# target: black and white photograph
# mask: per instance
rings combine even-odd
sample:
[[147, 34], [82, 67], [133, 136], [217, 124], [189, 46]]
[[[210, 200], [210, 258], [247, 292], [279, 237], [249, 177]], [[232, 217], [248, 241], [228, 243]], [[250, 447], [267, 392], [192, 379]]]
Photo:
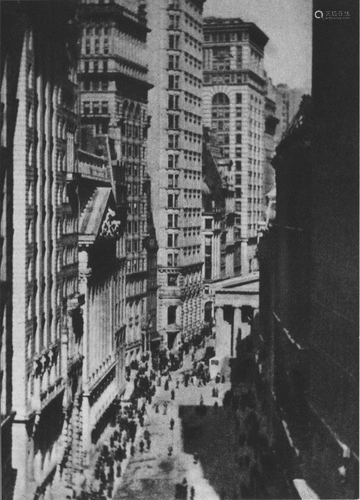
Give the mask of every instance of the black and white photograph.
[[8, 500], [279, 500], [359, 499], [359, 0], [0, 0], [0, 321], [1, 499]]

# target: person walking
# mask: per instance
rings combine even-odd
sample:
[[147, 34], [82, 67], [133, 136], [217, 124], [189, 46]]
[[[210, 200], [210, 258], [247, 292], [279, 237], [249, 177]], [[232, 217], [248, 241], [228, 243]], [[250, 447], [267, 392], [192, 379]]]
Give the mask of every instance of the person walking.
[[171, 418], [170, 423], [170, 429], [173, 430], [175, 422], [173, 418]]
[[173, 388], [171, 391], [171, 399], [174, 400], [175, 398], [175, 391]]

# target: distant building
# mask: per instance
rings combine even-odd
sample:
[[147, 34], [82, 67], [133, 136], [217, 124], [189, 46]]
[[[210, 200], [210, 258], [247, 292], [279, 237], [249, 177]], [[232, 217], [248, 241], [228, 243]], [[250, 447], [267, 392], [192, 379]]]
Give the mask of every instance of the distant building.
[[203, 72], [204, 85], [203, 90], [203, 109], [204, 125], [214, 130], [223, 155], [233, 161], [232, 174], [235, 186], [235, 235], [234, 239], [235, 249], [235, 273], [244, 275], [257, 269], [256, 247], [257, 225], [262, 218], [264, 205], [263, 178], [265, 157], [264, 130], [264, 120], [266, 81], [263, 66], [264, 48], [269, 38], [253, 23], [247, 23], [238, 18], [205, 18], [204, 23]]
[[[82, 147], [89, 149], [89, 137], [103, 138], [109, 136], [110, 140], [112, 171], [112, 178], [116, 194], [116, 200], [122, 222], [126, 227], [126, 363], [128, 367], [135, 359], [139, 360], [146, 347], [147, 325], [147, 291], [148, 269], [147, 250], [143, 243], [148, 234], [148, 225], [149, 189], [145, 189], [147, 178], [147, 131], [149, 123], [147, 112], [148, 91], [151, 86], [148, 81], [146, 42], [148, 30], [144, 5], [135, 0], [125, 1], [118, 0], [111, 2], [81, 2], [79, 13], [82, 30], [82, 41], [80, 71], [81, 107], [82, 125]], [[101, 149], [93, 151], [101, 155]]]
[[203, 191], [202, 195], [203, 205], [203, 222], [202, 226], [203, 236], [203, 250], [205, 261], [203, 270], [204, 290], [204, 322], [208, 324], [212, 323], [214, 317], [213, 304], [214, 298], [211, 284], [216, 281], [234, 276], [234, 188], [230, 160], [222, 158], [219, 147], [216, 147], [215, 142], [208, 129], [204, 129], [203, 160]]
[[[277, 448], [289, 478], [303, 477], [320, 498], [359, 498], [358, 354], [358, 291], [358, 131], [358, 65], [359, 61], [358, 2], [350, 0], [341, 5], [350, 14], [348, 19], [329, 23], [313, 19], [313, 46], [312, 101], [304, 96], [299, 110], [287, 129], [277, 149], [273, 164], [276, 171], [276, 215], [259, 244], [260, 266], [260, 320], [263, 335], [259, 342], [259, 362], [268, 384], [269, 394], [268, 414], [272, 423], [269, 437]], [[338, 11], [336, 1], [314, 0], [314, 10]]]
[[203, 0], [158, 0], [148, 2], [147, 9], [150, 32], [148, 36], [148, 57], [151, 83], [155, 86], [149, 93], [149, 112], [151, 119], [148, 141], [149, 174], [151, 179], [153, 216], [159, 248], [158, 253], [158, 294], [157, 327], [164, 344], [170, 349], [177, 348], [181, 341], [190, 339], [194, 335], [200, 333], [202, 324], [202, 269], [203, 265], [201, 224], [202, 220], [202, 111], [201, 103], [202, 89], [202, 18]]
[[305, 94], [309, 93], [302, 89], [291, 88], [286, 84], [278, 84], [275, 88], [276, 98], [277, 116], [279, 120], [279, 125], [277, 128], [275, 136], [275, 143], [277, 144], [281, 141], [282, 136], [294, 117], [298, 110], [303, 96]]
[[267, 78], [264, 116], [265, 120], [264, 141], [265, 155], [263, 179], [263, 187], [265, 197], [275, 186], [275, 171], [271, 164], [271, 161], [275, 154], [276, 142], [275, 143], [276, 134], [276, 130], [280, 121], [277, 115], [276, 103], [277, 95], [276, 89], [272, 83], [271, 79]]

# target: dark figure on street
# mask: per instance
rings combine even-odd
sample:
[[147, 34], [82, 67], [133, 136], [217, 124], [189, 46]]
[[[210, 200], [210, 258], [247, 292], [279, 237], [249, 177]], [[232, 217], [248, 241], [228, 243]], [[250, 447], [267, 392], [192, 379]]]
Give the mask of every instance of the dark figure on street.
[[194, 500], [195, 498], [195, 488], [192, 486], [190, 490], [190, 500]]
[[169, 382], [170, 381], [166, 380], [164, 385], [164, 389], [167, 390], [169, 389]]
[[155, 413], [159, 413], [159, 405], [157, 403], [154, 405], [155, 411]]
[[180, 383], [178, 379], [176, 382], [176, 388], [179, 388], [179, 383]]
[[204, 404], [204, 400], [202, 394], [200, 397], [200, 406], [203, 406]]
[[151, 445], [151, 441], [150, 437], [146, 439], [147, 447], [148, 450], [150, 450]]
[[130, 450], [130, 453], [132, 457], [134, 456], [135, 452], [135, 447], [132, 443]]
[[170, 423], [170, 429], [173, 430], [175, 422], [173, 418], [171, 418]]
[[199, 456], [197, 452], [195, 452], [193, 456], [194, 456], [194, 464], [197, 464], [199, 459]]
[[164, 402], [164, 406], [163, 415], [166, 415], [167, 413], [167, 406]]
[[170, 457], [172, 454], [173, 450], [172, 446], [169, 446], [168, 449], [168, 456]]
[[174, 400], [175, 398], [175, 392], [173, 388], [171, 391], [171, 399]]
[[144, 442], [142, 439], [139, 444], [141, 454], [142, 452], [143, 454], [144, 448]]
[[218, 403], [216, 400], [214, 404], [214, 409], [217, 410], [218, 408]]
[[225, 375], [222, 375], [221, 382], [224, 383], [225, 383]]

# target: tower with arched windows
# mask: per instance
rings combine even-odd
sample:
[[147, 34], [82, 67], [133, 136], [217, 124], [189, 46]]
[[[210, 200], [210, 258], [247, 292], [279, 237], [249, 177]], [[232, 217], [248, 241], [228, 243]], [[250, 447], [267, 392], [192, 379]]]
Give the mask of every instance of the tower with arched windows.
[[264, 48], [268, 40], [267, 36], [253, 23], [247, 23], [237, 18], [205, 18], [204, 22], [203, 65], [203, 124], [210, 129], [222, 151], [222, 155], [231, 161], [232, 165], [231, 173], [235, 187], [235, 210], [236, 214], [234, 236], [235, 249], [234, 258], [234, 271], [236, 275], [244, 275], [258, 269], [256, 250], [257, 224], [263, 217], [264, 203], [263, 180], [263, 172], [265, 156], [264, 149], [264, 104], [266, 89], [266, 82], [263, 67]]

